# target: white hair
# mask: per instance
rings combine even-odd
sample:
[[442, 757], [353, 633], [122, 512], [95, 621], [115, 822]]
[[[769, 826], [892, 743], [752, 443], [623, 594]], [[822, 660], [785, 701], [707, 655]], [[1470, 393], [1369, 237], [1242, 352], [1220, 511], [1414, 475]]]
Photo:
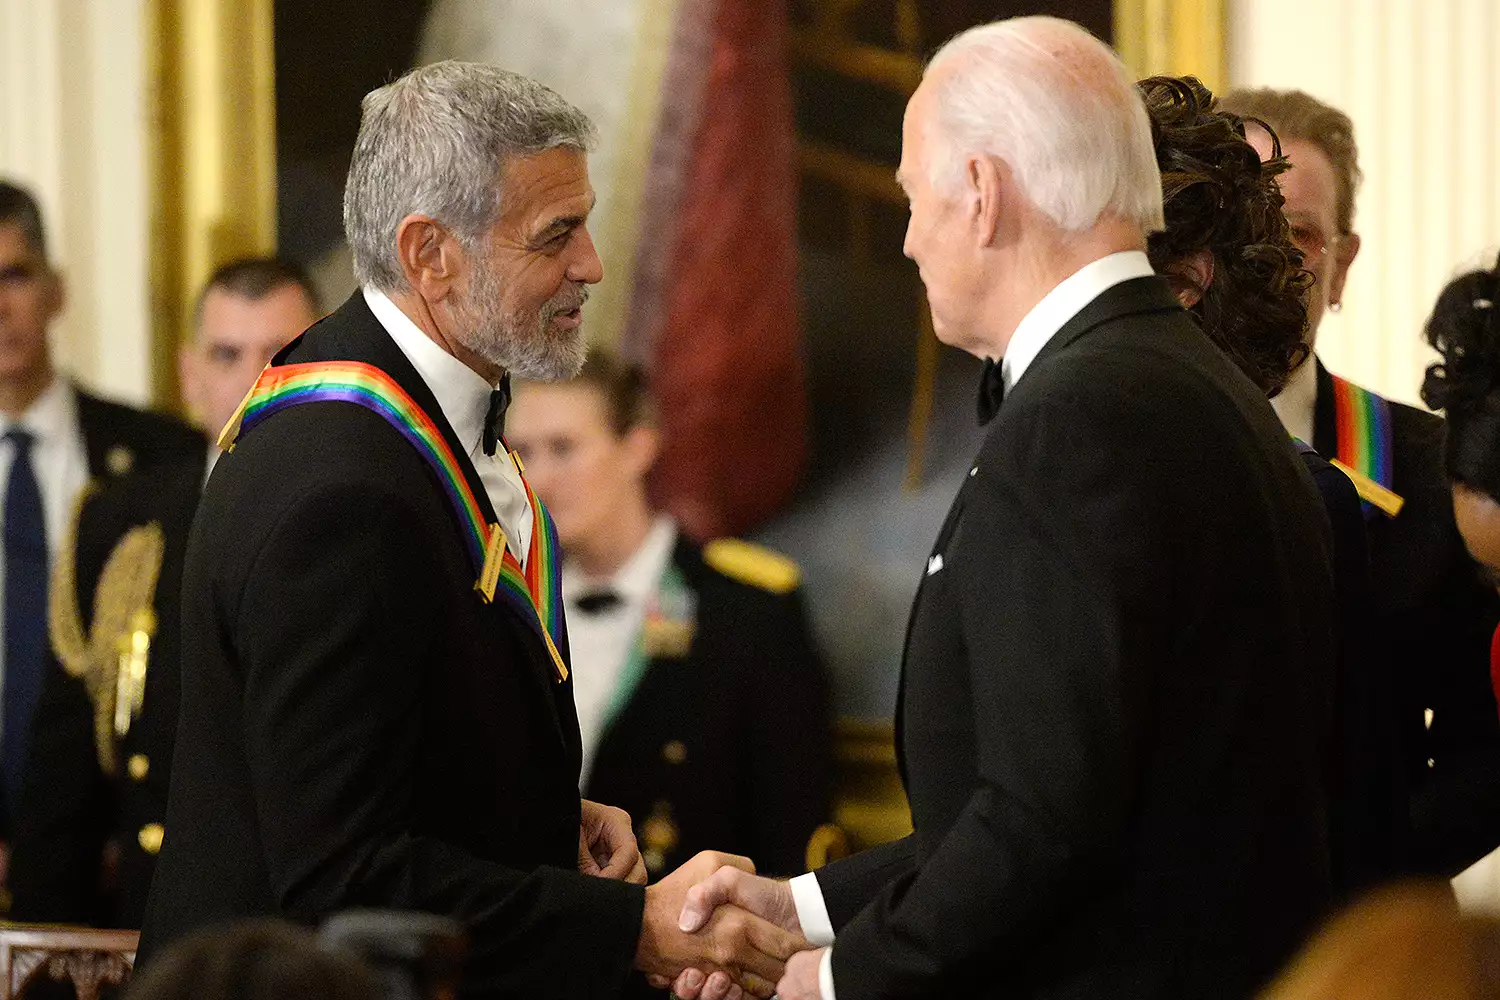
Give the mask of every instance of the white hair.
[[932, 132], [932, 182], [951, 192], [962, 182], [964, 158], [978, 153], [1004, 160], [1026, 196], [1060, 227], [1071, 232], [1088, 229], [1104, 214], [1135, 222], [1148, 233], [1164, 228], [1161, 184], [1147, 111], [1127, 69], [1107, 46], [1073, 22], [1042, 16], [1014, 18], [970, 29], [948, 42], [929, 63], [927, 74], [944, 69], [934, 80], [936, 116]]
[[410, 213], [426, 214], [449, 228], [469, 251], [478, 246], [501, 212], [500, 176], [508, 158], [531, 156], [559, 147], [586, 151], [594, 141], [595, 129], [586, 115], [550, 89], [526, 77], [484, 64], [445, 61], [422, 67], [366, 95], [344, 196], [344, 223], [358, 281], [389, 293], [407, 287], [396, 244], [398, 223]]

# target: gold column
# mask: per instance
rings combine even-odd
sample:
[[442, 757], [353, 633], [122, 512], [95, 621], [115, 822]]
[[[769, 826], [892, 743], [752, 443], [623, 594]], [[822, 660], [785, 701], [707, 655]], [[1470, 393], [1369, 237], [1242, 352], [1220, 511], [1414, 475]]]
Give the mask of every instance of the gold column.
[[1138, 77], [1162, 74], [1196, 76], [1213, 91], [1220, 91], [1228, 82], [1227, 26], [1228, 0], [1114, 0], [1115, 47], [1125, 62]]
[[150, 84], [150, 176], [151, 204], [150, 261], [152, 322], [153, 398], [158, 405], [175, 409], [180, 402], [175, 363], [178, 345], [190, 335], [194, 294], [216, 266], [236, 256], [274, 252], [276, 242], [274, 45], [272, 0], [148, 0], [147, 62]]

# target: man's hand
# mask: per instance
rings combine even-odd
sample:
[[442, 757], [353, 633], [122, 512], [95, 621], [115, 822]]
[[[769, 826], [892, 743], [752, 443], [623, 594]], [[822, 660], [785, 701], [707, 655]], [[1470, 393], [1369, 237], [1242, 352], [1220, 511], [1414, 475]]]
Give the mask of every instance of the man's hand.
[[578, 870], [584, 874], [622, 880], [643, 886], [647, 880], [647, 871], [640, 853], [629, 816], [623, 810], [582, 799], [578, 862]]
[[[711, 918], [718, 907], [728, 904], [747, 910], [799, 937], [802, 931], [789, 882], [761, 877], [737, 867], [725, 866], [687, 892], [681, 914], [680, 925], [684, 931], [695, 931]], [[672, 992], [683, 1000], [736, 1000], [738, 992], [733, 980], [723, 972], [709, 972], [697, 968], [684, 971], [673, 984]]]
[[777, 986], [777, 994], [780, 1000], [822, 1000], [820, 981], [820, 971], [822, 960], [827, 948], [820, 948], [816, 950], [801, 952], [791, 957], [786, 964], [785, 972]]
[[678, 976], [688, 969], [701, 970], [705, 980], [709, 973], [720, 974], [731, 983], [737, 983], [757, 997], [769, 997], [774, 991], [773, 984], [781, 977], [787, 957], [808, 946], [803, 937], [737, 907], [727, 906], [714, 910], [706, 921], [698, 921], [694, 932], [684, 931], [682, 917], [686, 897], [691, 888], [726, 866], [754, 874], [754, 866], [748, 859], [716, 852], [703, 852], [646, 890], [646, 902], [635, 966], [658, 982]]

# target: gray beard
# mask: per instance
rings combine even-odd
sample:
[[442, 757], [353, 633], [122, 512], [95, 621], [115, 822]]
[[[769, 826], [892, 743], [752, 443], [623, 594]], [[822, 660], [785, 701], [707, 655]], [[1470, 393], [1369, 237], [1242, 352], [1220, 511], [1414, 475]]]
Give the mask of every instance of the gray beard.
[[551, 319], [556, 313], [582, 304], [588, 298], [586, 288], [565, 290], [545, 303], [537, 313], [527, 318], [505, 314], [499, 302], [498, 289], [486, 271], [481, 269], [457, 309], [463, 321], [459, 340], [469, 350], [520, 379], [535, 381], [558, 381], [570, 379], [579, 374], [587, 352], [587, 343], [583, 325], [554, 335], [551, 330]]

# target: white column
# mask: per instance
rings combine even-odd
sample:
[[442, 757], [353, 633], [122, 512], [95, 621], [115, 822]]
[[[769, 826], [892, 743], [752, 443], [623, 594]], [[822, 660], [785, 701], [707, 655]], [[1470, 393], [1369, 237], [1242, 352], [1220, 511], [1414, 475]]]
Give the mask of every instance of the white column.
[[68, 282], [68, 308], [53, 330], [54, 355], [62, 367], [105, 395], [145, 404], [151, 389], [147, 239], [146, 114], [144, 0], [0, 0], [0, 174], [31, 187], [41, 202], [48, 226], [51, 255]]
[[1323, 317], [1317, 349], [1332, 369], [1356, 381], [1402, 400], [1415, 402], [1423, 373], [1433, 356], [1421, 339], [1423, 325], [1442, 286], [1460, 271], [1492, 263], [1500, 231], [1500, 127], [1496, 117], [1500, 80], [1500, 12], [1493, 0], [1233, 0], [1230, 27], [1230, 81], [1235, 85], [1301, 89], [1347, 112], [1353, 120], [1365, 182], [1356, 199], [1355, 227], [1364, 245], [1351, 270], [1342, 312]]

